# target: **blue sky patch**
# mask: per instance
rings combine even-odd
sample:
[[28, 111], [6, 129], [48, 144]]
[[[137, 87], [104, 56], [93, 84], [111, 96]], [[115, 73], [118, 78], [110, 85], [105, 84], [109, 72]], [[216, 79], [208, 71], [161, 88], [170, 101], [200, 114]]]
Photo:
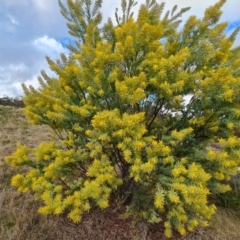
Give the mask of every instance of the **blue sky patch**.
[[236, 20], [238, 21], [235, 21], [231, 23], [230, 22], [226, 29], [226, 33], [227, 32], [231, 31], [235, 29], [239, 26], [240, 26], [240, 20]]
[[64, 48], [67, 48], [67, 45], [70, 45], [75, 46], [75, 41], [71, 38], [66, 37], [62, 38], [58, 40]]

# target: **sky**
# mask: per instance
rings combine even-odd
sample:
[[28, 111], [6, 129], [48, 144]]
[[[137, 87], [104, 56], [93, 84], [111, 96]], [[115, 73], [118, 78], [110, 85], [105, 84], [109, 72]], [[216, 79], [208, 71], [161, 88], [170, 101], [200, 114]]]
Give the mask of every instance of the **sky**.
[[[74, 39], [68, 33], [65, 18], [61, 15], [57, 0], [0, 0], [0, 97], [6, 96], [13, 97], [19, 97], [23, 95], [21, 84], [32, 85], [37, 88], [38, 84], [37, 78], [40, 74], [40, 70], [44, 69], [49, 75], [53, 75], [48, 66], [45, 56], [49, 56], [53, 60], [57, 59], [62, 52], [67, 54], [68, 50], [65, 45], [69, 43]], [[184, 14], [183, 21], [191, 15], [195, 15], [202, 17], [206, 8], [211, 5], [217, 2], [217, 0], [165, 0], [166, 3], [165, 10], [172, 9], [173, 6], [177, 4], [179, 8], [191, 6], [191, 10]], [[230, 34], [233, 29], [240, 25], [240, 0], [228, 0], [224, 6], [221, 21], [228, 21], [229, 25], [226, 34]], [[103, 16], [103, 22], [109, 17], [114, 18], [115, 7], [120, 7], [121, 0], [103, 0], [102, 10]], [[240, 33], [235, 42], [236, 46], [240, 45]], [[139, 4], [145, 2], [145, 0], [138, 0]], [[64, 4], [66, 0], [61, 0]], [[135, 9], [137, 13], [137, 6]]]

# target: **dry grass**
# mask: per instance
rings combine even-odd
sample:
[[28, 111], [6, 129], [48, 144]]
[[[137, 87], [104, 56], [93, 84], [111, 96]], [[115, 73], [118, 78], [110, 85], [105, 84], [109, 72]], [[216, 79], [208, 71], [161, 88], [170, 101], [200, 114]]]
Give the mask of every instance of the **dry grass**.
[[[119, 220], [118, 217], [120, 210], [109, 209], [102, 211], [95, 209], [85, 216], [81, 224], [75, 225], [62, 216], [58, 217], [53, 216], [47, 217], [39, 215], [37, 211], [40, 204], [34, 200], [33, 196], [29, 194], [19, 194], [14, 188], [10, 187], [10, 179], [18, 171], [10, 167], [3, 161], [4, 157], [13, 153], [15, 149], [17, 140], [31, 147], [37, 146], [39, 142], [48, 140], [51, 136], [51, 131], [43, 126], [29, 126], [21, 109], [16, 109], [12, 107], [6, 107], [0, 106], [0, 240], [91, 240], [148, 240], [165, 239], [163, 236], [163, 229], [161, 224], [150, 226], [142, 224], [132, 227], [130, 220]], [[228, 209], [219, 208], [216, 214], [212, 220], [209, 228], [199, 229], [184, 238], [176, 235], [175, 239], [192, 240], [235, 240], [240, 239], [240, 234], [238, 230], [240, 227], [240, 211], [232, 211]]]

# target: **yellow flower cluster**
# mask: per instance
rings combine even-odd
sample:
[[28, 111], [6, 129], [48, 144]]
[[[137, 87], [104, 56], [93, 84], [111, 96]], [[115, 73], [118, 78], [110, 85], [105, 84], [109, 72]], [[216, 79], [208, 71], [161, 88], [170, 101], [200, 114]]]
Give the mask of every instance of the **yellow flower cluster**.
[[56, 143], [54, 142], [41, 142], [38, 147], [34, 151], [34, 156], [35, 160], [39, 162], [44, 161], [48, 161], [52, 160], [52, 153], [55, 151], [53, 151], [56, 147]]
[[184, 129], [180, 131], [178, 131], [174, 130], [171, 135], [173, 138], [180, 141], [184, 138], [189, 134], [192, 133], [193, 129], [191, 128], [186, 128], [188, 129]]
[[28, 165], [30, 162], [29, 156], [30, 150], [28, 147], [19, 143], [17, 143], [17, 149], [11, 156], [7, 156], [5, 159], [8, 163], [15, 167], [19, 167], [24, 165]]
[[95, 201], [97, 205], [101, 208], [107, 208], [109, 204], [109, 197], [111, 193], [112, 189], [117, 188], [121, 183], [122, 185], [122, 180], [118, 178], [112, 167], [108, 161], [104, 157], [100, 160], [95, 160], [89, 168], [87, 172], [87, 176], [95, 179], [93, 180], [86, 180], [83, 185], [81, 189], [77, 191], [75, 191], [73, 195], [67, 197], [63, 202], [63, 207], [67, 207], [72, 209], [67, 216], [75, 222], [80, 222], [83, 211], [88, 211], [90, 208], [89, 200], [91, 199]]
[[180, 176], [181, 175], [185, 175], [187, 172], [187, 170], [184, 165], [180, 164], [178, 164], [174, 167], [176, 168], [173, 168], [171, 172], [173, 177], [176, 178]]
[[134, 104], [139, 102], [146, 97], [145, 91], [146, 83], [146, 77], [144, 73], [142, 72], [138, 75], [140, 76], [129, 77], [125, 77], [123, 81], [116, 81], [116, 89], [119, 96], [123, 103], [129, 103]]
[[164, 209], [165, 200], [164, 199], [164, 191], [160, 189], [161, 190], [157, 189], [159, 190], [155, 193], [155, 198], [154, 203], [155, 207], [161, 211], [165, 210]]

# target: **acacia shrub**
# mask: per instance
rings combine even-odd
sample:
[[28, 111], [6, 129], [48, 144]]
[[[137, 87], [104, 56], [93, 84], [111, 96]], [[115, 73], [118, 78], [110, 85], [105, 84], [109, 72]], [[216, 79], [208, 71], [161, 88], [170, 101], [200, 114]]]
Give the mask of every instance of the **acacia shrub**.
[[[209, 195], [213, 193], [222, 193], [231, 189], [224, 181], [229, 180], [231, 175], [236, 174], [240, 153], [240, 142], [238, 137], [234, 136], [234, 128], [239, 127], [240, 75], [240, 47], [233, 47], [239, 27], [228, 37], [224, 32], [228, 24], [219, 22], [225, 0], [221, 0], [206, 10], [202, 19], [190, 15], [182, 29], [178, 27], [180, 23], [179, 17], [190, 8], [184, 8], [177, 12], [177, 6], [162, 15], [164, 3], [160, 4], [153, 0], [148, 0], [140, 6], [137, 18], [133, 17], [132, 9], [136, 4], [134, 0], [122, 0], [122, 16], [116, 11], [116, 24], [110, 18], [104, 25], [100, 25], [102, 18], [100, 11], [102, 1], [68, 0], [67, 6], [59, 2], [63, 16], [67, 19], [70, 34], [76, 38], [75, 46], [69, 44], [70, 56], [62, 54], [56, 62], [47, 57], [50, 68], [56, 73], [57, 77], [50, 77], [43, 70], [39, 82], [41, 86], [37, 89], [23, 85], [25, 95], [23, 99], [26, 106], [25, 111], [30, 123], [47, 125], [53, 129], [62, 142], [43, 142], [36, 148], [30, 148], [19, 143], [15, 152], [5, 160], [15, 167], [29, 166], [27, 173], [14, 176], [11, 183], [22, 192], [31, 192], [44, 203], [38, 211], [42, 214], [60, 214], [68, 211], [68, 217], [75, 222], [79, 222], [84, 212], [89, 211], [93, 205], [105, 209], [115, 202], [126, 206], [124, 217], [132, 216], [137, 221], [146, 221], [152, 223], [164, 222], [166, 236], [171, 238], [174, 228], [183, 235], [199, 226], [207, 226], [216, 207], [208, 202]], [[212, 142], [222, 146], [218, 152], [208, 148]]]

